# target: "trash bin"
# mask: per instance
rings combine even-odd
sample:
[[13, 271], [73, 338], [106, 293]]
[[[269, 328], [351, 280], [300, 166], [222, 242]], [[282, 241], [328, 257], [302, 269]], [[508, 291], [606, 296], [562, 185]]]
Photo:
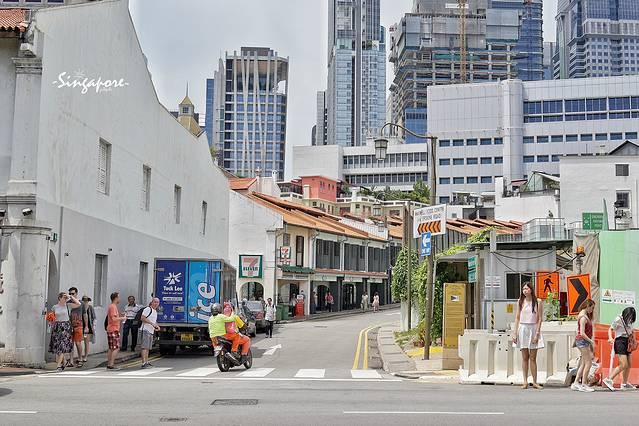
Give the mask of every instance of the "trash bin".
[[282, 319], [282, 306], [278, 305], [276, 307], [276, 321], [281, 321]]
[[277, 307], [281, 308], [281, 313], [282, 311], [281, 318], [283, 320], [288, 320], [289, 318], [289, 307], [286, 305], [280, 305]]

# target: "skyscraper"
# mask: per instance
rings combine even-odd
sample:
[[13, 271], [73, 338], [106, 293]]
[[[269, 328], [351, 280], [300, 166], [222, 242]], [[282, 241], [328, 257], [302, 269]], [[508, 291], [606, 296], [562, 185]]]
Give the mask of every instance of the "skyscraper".
[[613, 76], [639, 73], [639, 5], [637, 0], [559, 0], [556, 19], [557, 45], [553, 59], [554, 71], [554, 78], [573, 78]]
[[[520, 39], [520, 28], [523, 16], [519, 3], [494, 0], [469, 0], [465, 11], [466, 23], [467, 71], [464, 77], [460, 71], [460, 10], [455, 2], [447, 2], [440, 0], [415, 0], [412, 13], [406, 14], [400, 22], [392, 27], [390, 34], [391, 51], [390, 60], [394, 65], [395, 75], [391, 89], [393, 102], [392, 109], [392, 120], [414, 132], [422, 134], [426, 132], [427, 102], [427, 90], [429, 86], [456, 83], [464, 81], [471, 82], [495, 81], [516, 77], [519, 65], [527, 72], [526, 63], [517, 62], [530, 57], [519, 54], [518, 47], [528, 43]], [[542, 76], [542, 56], [540, 53], [538, 69], [529, 74]], [[425, 142], [407, 134], [406, 143]], [[533, 57], [536, 68], [537, 53]], [[539, 40], [539, 52], [543, 50]]]
[[205, 117], [205, 130], [209, 146], [213, 146], [213, 132], [214, 112], [213, 108], [214, 104], [215, 83], [214, 79], [206, 79], [206, 94]]
[[328, 72], [326, 98], [327, 122], [327, 144], [335, 144], [345, 146], [357, 146], [365, 144], [365, 136], [377, 134], [385, 119], [385, 84], [386, 68], [385, 45], [385, 29], [380, 24], [380, 0], [329, 0], [328, 57]]
[[326, 91], [318, 91], [317, 94], [316, 112], [317, 112], [315, 129], [313, 138], [312, 145], [327, 145], [327, 119], [326, 96]]
[[[272, 49], [260, 47], [242, 47], [240, 53], [227, 54], [219, 62], [219, 68], [214, 75], [213, 100], [213, 142], [223, 167], [230, 172], [239, 176], [252, 177], [260, 173], [269, 176], [275, 170], [281, 180], [284, 176], [284, 170], [286, 135], [289, 59], [280, 56]], [[209, 112], [207, 103], [207, 117]]]

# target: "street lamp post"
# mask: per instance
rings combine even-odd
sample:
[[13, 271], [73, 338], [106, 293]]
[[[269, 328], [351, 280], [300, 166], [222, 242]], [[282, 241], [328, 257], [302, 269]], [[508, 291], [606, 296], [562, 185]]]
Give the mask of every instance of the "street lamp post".
[[[420, 135], [413, 132], [403, 126], [393, 123], [386, 123], [380, 130], [380, 137], [375, 140], [376, 157], [380, 161], [385, 159], [388, 145], [388, 140], [384, 137], [383, 132], [386, 127], [393, 126], [402, 129], [413, 136], [421, 139], [430, 140], [431, 144], [430, 151], [429, 171], [430, 205], [436, 205], [436, 151], [437, 137], [429, 135]], [[435, 253], [433, 241], [433, 248], [428, 258], [428, 284], [426, 290], [425, 325], [424, 339], [425, 343], [424, 348], [424, 359], [429, 359], [430, 335], [432, 316], [434, 280]], [[409, 200], [408, 205], [408, 215], [404, 220], [405, 226], [410, 226], [406, 234], [408, 238], [408, 259], [407, 278], [408, 300], [408, 324], [410, 330], [411, 320], [411, 299], [410, 295], [411, 281], [411, 249], [413, 236], [412, 235], [412, 216], [411, 203]]]

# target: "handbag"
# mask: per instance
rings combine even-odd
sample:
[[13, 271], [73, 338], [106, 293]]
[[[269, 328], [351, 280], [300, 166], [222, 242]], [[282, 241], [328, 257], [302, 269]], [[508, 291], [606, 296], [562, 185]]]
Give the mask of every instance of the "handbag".
[[627, 345], [628, 352], [633, 352], [638, 349], [638, 344], [633, 332], [628, 332], [628, 330], [625, 323], [625, 321], [622, 317], [622, 323], [626, 332], [627, 335], [628, 333], [628, 347]]

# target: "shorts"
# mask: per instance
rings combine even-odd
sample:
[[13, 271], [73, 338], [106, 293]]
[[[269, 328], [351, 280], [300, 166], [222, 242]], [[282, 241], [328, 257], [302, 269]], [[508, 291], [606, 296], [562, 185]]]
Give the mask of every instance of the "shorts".
[[82, 326], [78, 327], [74, 327], [73, 329], [72, 340], [74, 343], [78, 343], [83, 341], [83, 330]]
[[620, 336], [615, 339], [614, 344], [614, 350], [615, 354], [620, 355], [628, 355], [632, 352], [628, 350], [628, 337], [624, 336]]
[[152, 348], [154, 339], [154, 334], [149, 332], [145, 330], [141, 330], [141, 348], [144, 350], [149, 350]]
[[587, 340], [583, 339], [576, 339], [575, 342], [575, 346], [578, 348], [587, 348], [591, 346], [589, 342]]
[[111, 350], [115, 350], [120, 349], [120, 333], [119, 331], [116, 331], [112, 332], [107, 332], [108, 348]]

